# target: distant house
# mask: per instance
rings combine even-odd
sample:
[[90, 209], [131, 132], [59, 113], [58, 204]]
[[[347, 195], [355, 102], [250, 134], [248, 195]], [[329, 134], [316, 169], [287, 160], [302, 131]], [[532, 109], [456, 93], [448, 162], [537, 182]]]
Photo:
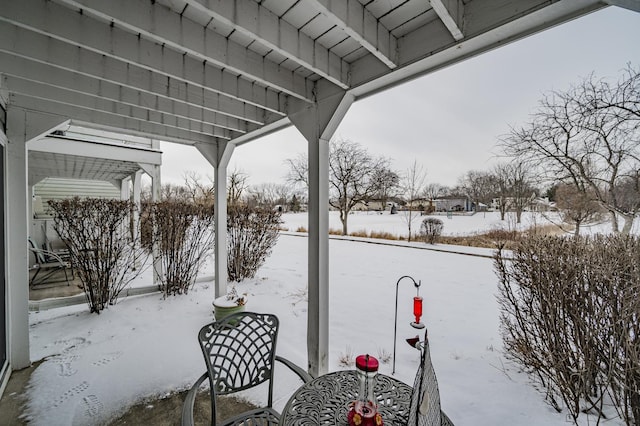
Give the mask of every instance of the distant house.
[[440, 212], [446, 212], [450, 211], [457, 212], [468, 212], [473, 211], [471, 199], [461, 196], [446, 196], [433, 200], [435, 204], [435, 211]]
[[555, 202], [550, 201], [548, 197], [536, 197], [531, 201], [530, 206], [530, 211], [540, 212], [544, 212], [553, 211], [557, 210]]

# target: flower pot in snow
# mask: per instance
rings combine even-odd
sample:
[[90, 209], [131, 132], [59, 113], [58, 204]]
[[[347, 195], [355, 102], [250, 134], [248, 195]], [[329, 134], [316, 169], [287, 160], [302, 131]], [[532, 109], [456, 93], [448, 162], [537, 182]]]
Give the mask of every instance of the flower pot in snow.
[[224, 295], [213, 300], [213, 304], [214, 310], [214, 314], [216, 321], [220, 321], [227, 316], [232, 314], [244, 311], [247, 300], [246, 295], [238, 297], [229, 297], [229, 295]]

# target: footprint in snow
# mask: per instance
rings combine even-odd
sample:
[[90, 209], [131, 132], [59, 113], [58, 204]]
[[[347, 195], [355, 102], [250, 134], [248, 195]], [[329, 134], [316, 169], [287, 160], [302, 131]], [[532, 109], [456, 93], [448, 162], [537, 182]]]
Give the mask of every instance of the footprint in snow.
[[69, 399], [75, 395], [78, 395], [85, 391], [89, 388], [89, 382], [84, 381], [79, 384], [71, 388], [54, 400], [52, 406], [57, 408]]
[[80, 358], [79, 355], [72, 355], [64, 354], [55, 357], [50, 360], [55, 363], [59, 365], [60, 369], [58, 375], [61, 376], [68, 377], [73, 375], [78, 372], [72, 366], [72, 362]]
[[95, 417], [100, 414], [104, 406], [100, 401], [97, 396], [92, 394], [87, 396], [82, 399], [86, 407], [85, 413], [89, 417]]
[[124, 353], [121, 351], [111, 353], [107, 354], [102, 358], [92, 363], [92, 365], [97, 366], [102, 366], [107, 364], [121, 357]]

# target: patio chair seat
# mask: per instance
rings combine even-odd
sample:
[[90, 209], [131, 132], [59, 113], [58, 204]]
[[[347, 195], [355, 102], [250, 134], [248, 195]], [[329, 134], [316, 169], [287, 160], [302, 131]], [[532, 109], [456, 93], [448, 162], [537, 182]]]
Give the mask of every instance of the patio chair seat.
[[203, 326], [197, 336], [208, 369], [194, 384], [188, 392], [183, 405], [182, 416], [182, 426], [191, 426], [194, 422], [193, 410], [196, 396], [200, 387], [205, 381], [209, 381], [209, 393], [211, 401], [211, 426], [216, 425], [216, 396], [230, 394], [257, 386], [268, 381], [267, 406], [251, 410], [223, 421], [220, 425], [278, 425], [280, 415], [273, 407], [273, 394], [275, 362], [280, 362], [299, 377], [305, 383], [312, 379], [308, 373], [287, 359], [275, 354], [275, 350], [279, 325], [278, 318], [274, 315], [249, 312], [240, 312]]
[[[71, 266], [70, 262], [65, 260], [55, 253], [51, 251], [38, 248], [33, 239], [28, 238], [29, 250], [34, 254], [35, 264], [34, 268], [36, 271], [31, 278], [29, 285], [32, 287], [50, 282], [65, 282], [70, 286], [67, 270], [71, 270]], [[51, 281], [47, 279], [51, 277], [58, 271], [64, 272], [64, 280]], [[38, 281], [37, 279], [41, 272], [45, 271]]]

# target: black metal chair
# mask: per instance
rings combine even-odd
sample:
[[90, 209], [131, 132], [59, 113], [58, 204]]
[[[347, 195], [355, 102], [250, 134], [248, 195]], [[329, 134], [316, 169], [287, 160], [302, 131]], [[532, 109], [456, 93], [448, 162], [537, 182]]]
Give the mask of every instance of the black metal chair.
[[428, 336], [428, 332], [425, 330], [425, 340], [421, 342], [416, 342], [415, 347], [421, 351], [421, 362], [414, 383], [410, 406], [408, 426], [453, 426], [452, 422], [445, 413], [441, 411], [440, 397], [437, 380], [430, 356]]
[[196, 394], [204, 381], [208, 378], [211, 403], [211, 425], [216, 425], [216, 396], [230, 394], [253, 387], [268, 381], [268, 406], [246, 412], [223, 421], [222, 425], [277, 425], [280, 415], [273, 407], [274, 362], [279, 361], [297, 374], [303, 382], [311, 381], [311, 375], [290, 361], [275, 354], [279, 322], [275, 315], [249, 312], [239, 312], [204, 326], [197, 335], [205, 360], [207, 371], [196, 381], [187, 394], [182, 411], [182, 426], [193, 425], [193, 412]]

